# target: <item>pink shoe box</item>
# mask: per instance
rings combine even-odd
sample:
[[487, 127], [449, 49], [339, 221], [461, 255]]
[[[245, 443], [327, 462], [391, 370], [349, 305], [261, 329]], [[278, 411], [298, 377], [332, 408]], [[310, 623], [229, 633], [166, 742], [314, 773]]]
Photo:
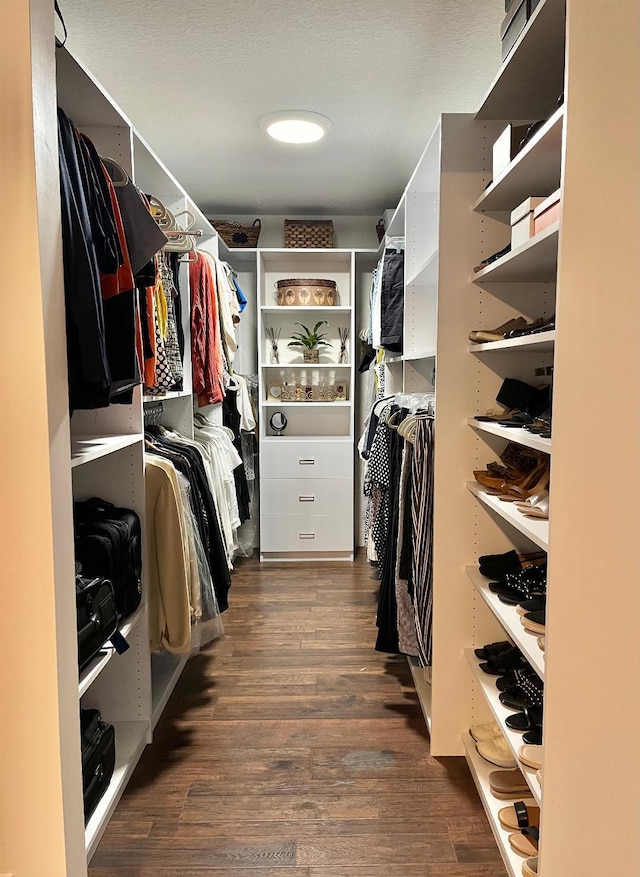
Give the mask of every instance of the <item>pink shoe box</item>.
[[534, 211], [537, 207], [545, 202], [546, 198], [540, 196], [532, 197], [528, 198], [515, 208], [510, 214], [511, 236], [511, 248], [513, 250], [525, 243], [534, 235]]
[[534, 234], [538, 234], [546, 228], [559, 221], [560, 217], [561, 197], [561, 189], [558, 189], [534, 209]]

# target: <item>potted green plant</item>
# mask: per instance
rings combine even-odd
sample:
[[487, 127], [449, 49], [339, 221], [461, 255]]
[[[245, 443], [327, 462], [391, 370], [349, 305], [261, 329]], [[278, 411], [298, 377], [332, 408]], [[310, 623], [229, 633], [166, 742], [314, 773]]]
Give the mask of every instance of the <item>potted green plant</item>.
[[303, 355], [304, 361], [310, 363], [319, 362], [319, 347], [332, 347], [331, 343], [325, 340], [326, 336], [326, 332], [319, 331], [323, 325], [328, 325], [327, 321], [321, 320], [316, 323], [312, 330], [301, 323], [294, 323], [299, 326], [305, 331], [292, 333], [293, 340], [288, 343], [287, 347], [299, 347], [303, 348]]

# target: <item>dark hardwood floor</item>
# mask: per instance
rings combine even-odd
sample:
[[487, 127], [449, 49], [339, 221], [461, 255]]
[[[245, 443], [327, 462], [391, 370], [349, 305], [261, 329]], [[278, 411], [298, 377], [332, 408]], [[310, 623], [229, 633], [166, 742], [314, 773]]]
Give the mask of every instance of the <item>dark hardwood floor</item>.
[[93, 859], [89, 877], [405, 877], [504, 877], [504, 868], [463, 758], [432, 759], [424, 722], [405, 659], [374, 652], [377, 579], [363, 557], [351, 565], [262, 565], [253, 559], [238, 562], [230, 596], [231, 609], [224, 616], [226, 635], [189, 662]]

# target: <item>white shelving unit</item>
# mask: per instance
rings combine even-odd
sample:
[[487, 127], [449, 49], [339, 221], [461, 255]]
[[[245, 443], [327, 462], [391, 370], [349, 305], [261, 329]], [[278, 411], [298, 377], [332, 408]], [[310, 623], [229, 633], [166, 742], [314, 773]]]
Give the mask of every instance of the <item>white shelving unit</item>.
[[103, 435], [95, 436], [73, 435], [71, 441], [71, 467], [80, 466], [108, 455], [120, 450], [140, 443], [143, 437], [139, 434], [132, 434], [128, 435]]
[[[640, 712], [633, 709], [629, 725], [616, 717], [616, 704], [640, 678], [637, 656], [638, 560], [635, 554], [640, 510], [621, 501], [613, 483], [589, 479], [590, 461], [611, 456], [631, 463], [631, 482], [640, 488], [639, 419], [635, 411], [630, 424], [624, 400], [640, 394], [640, 301], [637, 296], [640, 178], [638, 169], [640, 84], [637, 74], [640, 10], [635, 3], [598, 4], [541, 0], [493, 83], [474, 121], [484, 132], [459, 186], [454, 214], [446, 212], [445, 173], [441, 187], [437, 303], [434, 570], [434, 645], [431, 692], [431, 755], [466, 755], [509, 873], [520, 876], [522, 859], [513, 853], [496, 817], [502, 805], [488, 793], [489, 766], [480, 760], [466, 732], [472, 723], [486, 720], [488, 710], [503, 724], [506, 716], [490, 678], [480, 672], [472, 648], [510, 637], [544, 680], [544, 778], [539, 875], [549, 877], [616, 869], [623, 873], [640, 855], [640, 839], [635, 826], [640, 759], [625, 743], [640, 731]], [[548, 552], [548, 587], [545, 653], [524, 629], [515, 610], [498, 602], [473, 564], [481, 554], [531, 550], [535, 545]], [[499, 454], [508, 440], [541, 450], [551, 456], [551, 520], [529, 519], [467, 479]], [[505, 376], [537, 384], [541, 373], [547, 382], [553, 369], [553, 441], [469, 419], [491, 407]], [[472, 269], [509, 242], [508, 215], [527, 196], [545, 195], [561, 186], [560, 221], [478, 272]], [[483, 344], [468, 344], [469, 330], [496, 326], [519, 314], [530, 319], [557, 313], [557, 330], [539, 335]], [[491, 147], [508, 123], [520, 124], [548, 120], [499, 177], [492, 182]], [[610, 412], [604, 429], [585, 443], [581, 415], [593, 398], [608, 398]], [[588, 736], [574, 730], [589, 725], [594, 714], [609, 751], [621, 753], [614, 763], [590, 759]], [[630, 818], [619, 819], [609, 806], [613, 796], [631, 804]], [[604, 597], [601, 584], [613, 577], [623, 590], [613, 601]], [[592, 210], [590, 195], [600, 187], [607, 187], [607, 202]], [[525, 770], [534, 799], [542, 800], [535, 771]], [[625, 681], [617, 684], [610, 670], [613, 655]], [[443, 240], [460, 242], [455, 258], [445, 251]], [[515, 754], [522, 737], [505, 732]], [[596, 67], [591, 59], [595, 44], [604, 55]], [[442, 152], [445, 163], [449, 147], [443, 135]]]
[[[354, 250], [282, 249], [258, 250], [258, 302], [259, 318], [257, 331], [260, 413], [259, 419], [260, 489], [261, 524], [260, 529], [260, 556], [262, 561], [312, 560], [353, 560], [354, 544], [354, 427], [355, 381], [353, 354], [356, 345], [354, 308], [355, 294], [355, 254]], [[276, 306], [276, 281], [295, 277], [326, 279], [336, 283], [340, 304], [333, 306]], [[331, 346], [320, 350], [318, 363], [304, 363], [300, 349], [287, 347], [294, 333], [300, 330], [299, 322], [310, 327], [322, 319], [328, 324], [322, 327]], [[299, 387], [301, 395], [314, 386], [323, 384], [344, 387], [346, 399], [330, 401], [274, 398], [274, 388]], [[338, 331], [340, 327], [349, 329], [348, 363], [339, 363], [340, 344]], [[266, 333], [267, 326], [279, 329], [279, 363], [272, 362], [271, 344]], [[271, 417], [280, 410], [288, 422], [284, 434], [279, 437], [270, 424]]]

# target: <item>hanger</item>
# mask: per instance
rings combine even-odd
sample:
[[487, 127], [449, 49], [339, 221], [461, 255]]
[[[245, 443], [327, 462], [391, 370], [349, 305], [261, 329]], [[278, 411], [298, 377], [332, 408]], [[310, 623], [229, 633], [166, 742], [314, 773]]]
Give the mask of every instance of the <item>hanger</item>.
[[129, 176], [122, 166], [112, 158], [100, 156], [101, 160], [106, 169], [113, 186], [117, 188], [127, 186], [130, 180]]
[[395, 399], [395, 395], [390, 395], [379, 400], [374, 403], [372, 407], [372, 412], [377, 416], [379, 416], [382, 410], [387, 404]]

